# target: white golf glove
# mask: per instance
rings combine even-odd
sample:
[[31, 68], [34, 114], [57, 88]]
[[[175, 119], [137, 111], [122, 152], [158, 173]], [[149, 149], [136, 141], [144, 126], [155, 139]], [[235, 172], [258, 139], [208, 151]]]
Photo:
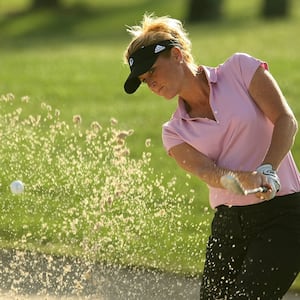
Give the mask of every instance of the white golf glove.
[[265, 175], [267, 177], [268, 181], [272, 188], [272, 192], [270, 198], [270, 199], [274, 198], [276, 194], [280, 189], [281, 185], [280, 184], [280, 180], [275, 170], [274, 171], [271, 164], [264, 164], [259, 167], [255, 170], [258, 172]]

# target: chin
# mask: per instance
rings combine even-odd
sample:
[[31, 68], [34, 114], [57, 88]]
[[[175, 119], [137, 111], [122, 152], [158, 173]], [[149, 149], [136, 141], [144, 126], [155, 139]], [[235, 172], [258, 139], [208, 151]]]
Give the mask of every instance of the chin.
[[164, 94], [166, 95], [161, 95], [167, 100], [171, 100], [178, 95], [174, 94], [176, 95], [172, 94]]
[[171, 92], [171, 91], [164, 88], [162, 88], [157, 92], [156, 93], [157, 95], [166, 99], [166, 100], [170, 100], [177, 96], [178, 95]]

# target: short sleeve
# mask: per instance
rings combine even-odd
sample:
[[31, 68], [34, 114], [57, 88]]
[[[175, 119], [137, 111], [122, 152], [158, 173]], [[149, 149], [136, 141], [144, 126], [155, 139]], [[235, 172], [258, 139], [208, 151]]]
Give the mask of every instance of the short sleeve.
[[249, 55], [245, 53], [236, 53], [233, 55], [224, 63], [223, 68], [224, 72], [228, 72], [229, 75], [232, 71], [234, 73], [233, 76], [236, 75], [242, 80], [242, 82], [246, 87], [248, 89], [254, 74], [258, 67], [260, 66], [267, 70], [268, 70], [268, 64], [265, 62], [261, 60]]
[[167, 152], [169, 153], [169, 151], [171, 148], [184, 142], [182, 138], [180, 138], [180, 136], [170, 129], [169, 122], [167, 123], [165, 123], [162, 128], [162, 137], [163, 145]]

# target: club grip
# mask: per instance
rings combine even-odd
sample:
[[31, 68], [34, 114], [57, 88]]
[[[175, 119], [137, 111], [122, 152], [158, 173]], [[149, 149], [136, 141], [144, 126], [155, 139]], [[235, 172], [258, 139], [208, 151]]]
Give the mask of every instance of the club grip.
[[259, 188], [260, 190], [260, 192], [264, 193], [268, 191], [268, 188], [264, 186]]

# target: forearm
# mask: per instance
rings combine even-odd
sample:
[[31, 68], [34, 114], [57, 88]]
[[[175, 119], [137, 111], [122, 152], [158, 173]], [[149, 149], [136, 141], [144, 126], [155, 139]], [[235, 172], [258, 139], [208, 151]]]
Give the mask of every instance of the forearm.
[[222, 186], [220, 180], [221, 177], [229, 173], [231, 170], [219, 167], [213, 162], [209, 162], [204, 166], [202, 166], [194, 171], [195, 175], [201, 180], [211, 187], [222, 188]]
[[221, 177], [230, 173], [239, 179], [245, 188], [253, 188], [259, 186], [263, 186], [265, 182], [264, 181], [261, 175], [255, 173], [250, 170], [246, 172], [229, 169], [216, 164], [215, 162], [189, 145], [184, 143], [174, 147], [170, 151], [171, 156], [174, 158], [179, 166], [186, 171], [194, 175], [211, 187], [219, 188], [223, 188], [220, 181]]
[[208, 185], [215, 188], [224, 188], [221, 182], [221, 178], [229, 174], [239, 180], [245, 189], [250, 189], [255, 188], [259, 186], [264, 186], [265, 182], [260, 174], [254, 171], [243, 171], [233, 170], [225, 168], [219, 167], [216, 165], [211, 165], [204, 168], [199, 169], [196, 174], [199, 179], [203, 181]]
[[284, 157], [292, 147], [294, 142], [295, 137], [298, 127], [297, 122], [293, 115], [284, 115], [278, 119], [274, 125], [274, 129], [273, 131], [271, 143], [269, 148], [262, 163], [263, 164], [271, 164], [275, 170], [279, 167], [280, 163]]
[[191, 174], [192, 174], [208, 185], [214, 187], [221, 188], [220, 178], [229, 172], [229, 170], [217, 166], [215, 162], [199, 152], [190, 146], [186, 144], [182, 144], [171, 149], [170, 153], [176, 161], [179, 166], [184, 170]]

